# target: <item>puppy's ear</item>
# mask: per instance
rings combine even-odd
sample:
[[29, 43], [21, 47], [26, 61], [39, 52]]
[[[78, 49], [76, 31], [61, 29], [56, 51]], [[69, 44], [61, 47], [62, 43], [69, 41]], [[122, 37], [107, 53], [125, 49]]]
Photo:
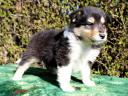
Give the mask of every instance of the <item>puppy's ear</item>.
[[111, 23], [112, 21], [112, 16], [108, 14], [106, 14], [106, 21], [107, 23]]
[[83, 11], [80, 9], [74, 12], [69, 15], [70, 19], [70, 22], [73, 23], [78, 22], [81, 18], [83, 14]]

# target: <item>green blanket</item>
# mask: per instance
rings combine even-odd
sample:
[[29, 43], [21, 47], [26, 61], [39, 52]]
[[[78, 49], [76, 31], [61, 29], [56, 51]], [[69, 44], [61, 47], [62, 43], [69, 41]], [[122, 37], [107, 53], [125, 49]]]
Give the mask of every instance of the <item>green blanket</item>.
[[14, 64], [7, 64], [9, 65], [0, 66], [0, 96], [128, 96], [128, 78], [121, 78], [106, 76], [99, 76], [93, 75], [93, 78], [92, 78], [96, 83], [97, 85], [94, 87], [87, 87], [83, 85], [80, 79], [79, 73], [75, 74], [72, 76], [72, 80], [71, 82], [72, 86], [76, 87], [77, 90], [74, 92], [64, 92], [59, 88], [57, 83], [55, 79], [57, 77], [49, 73], [44, 69], [36, 68], [31, 68], [24, 74], [23, 79], [24, 80], [16, 81], [11, 80], [12, 77], [16, 68]]

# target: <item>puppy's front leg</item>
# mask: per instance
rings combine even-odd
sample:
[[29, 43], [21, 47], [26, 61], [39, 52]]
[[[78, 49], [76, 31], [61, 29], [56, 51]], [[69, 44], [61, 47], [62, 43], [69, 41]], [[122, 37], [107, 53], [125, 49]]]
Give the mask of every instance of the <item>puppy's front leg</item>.
[[75, 91], [75, 87], [74, 89], [70, 84], [71, 75], [72, 71], [72, 65], [69, 64], [69, 65], [58, 67], [57, 78], [58, 83], [59, 82], [60, 87], [63, 91], [67, 91], [70, 92]]
[[91, 70], [90, 67], [88, 63], [83, 63], [81, 67], [82, 80], [85, 85], [88, 86], [95, 86], [95, 84], [92, 80], [91, 82], [90, 76], [91, 74]]

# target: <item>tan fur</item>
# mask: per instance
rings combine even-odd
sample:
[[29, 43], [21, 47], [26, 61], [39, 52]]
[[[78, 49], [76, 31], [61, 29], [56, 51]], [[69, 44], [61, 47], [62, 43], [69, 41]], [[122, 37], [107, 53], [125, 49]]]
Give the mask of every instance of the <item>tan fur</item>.
[[95, 23], [95, 21], [94, 17], [90, 17], [86, 20], [91, 23]]
[[97, 28], [94, 28], [92, 32], [92, 36], [94, 36], [99, 35], [99, 32]]
[[86, 33], [84, 32], [89, 33], [91, 31], [89, 29], [85, 29], [84, 26], [82, 26], [78, 28], [74, 28], [74, 31], [75, 35], [80, 36], [83, 34], [81, 33]]
[[102, 16], [100, 21], [101, 21], [102, 24], [106, 23], [105, 22], [105, 18]]
[[95, 28], [91, 30], [92, 29], [87, 29], [83, 26], [82, 26], [78, 28], [74, 28], [74, 31], [75, 35], [80, 36], [86, 39], [89, 38], [87, 39], [92, 39], [94, 37], [99, 34], [99, 32], [97, 28]]

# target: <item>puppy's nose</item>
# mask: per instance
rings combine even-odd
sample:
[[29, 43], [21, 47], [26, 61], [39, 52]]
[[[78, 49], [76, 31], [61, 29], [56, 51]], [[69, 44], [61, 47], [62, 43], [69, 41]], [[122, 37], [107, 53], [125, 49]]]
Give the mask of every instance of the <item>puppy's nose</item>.
[[105, 38], [105, 34], [99, 34], [100, 38], [103, 39]]

